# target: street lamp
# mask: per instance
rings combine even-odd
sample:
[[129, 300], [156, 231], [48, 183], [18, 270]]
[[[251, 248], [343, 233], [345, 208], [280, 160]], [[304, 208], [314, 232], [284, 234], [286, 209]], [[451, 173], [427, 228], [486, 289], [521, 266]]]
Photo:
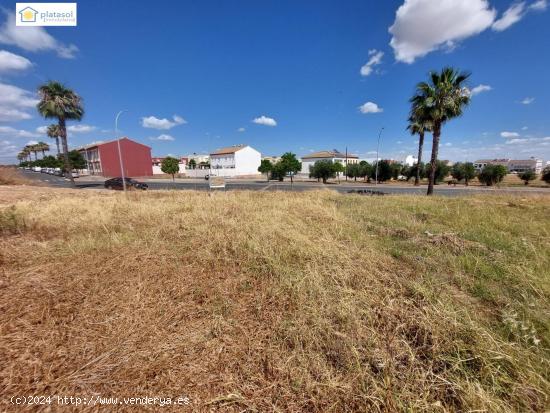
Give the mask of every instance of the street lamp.
[[379, 156], [379, 152], [380, 140], [382, 132], [384, 129], [384, 127], [383, 126], [380, 130], [378, 137], [377, 150], [376, 164], [375, 173], [375, 185], [378, 185], [378, 172]]
[[117, 113], [115, 120], [115, 135], [117, 139], [118, 153], [119, 160], [121, 173], [122, 177], [123, 187], [123, 191], [126, 192], [126, 185], [124, 173], [123, 159], [122, 158], [120, 143], [120, 138], [118, 135], [118, 120], [120, 116], [123, 112], [127, 112], [127, 110], [123, 110]]

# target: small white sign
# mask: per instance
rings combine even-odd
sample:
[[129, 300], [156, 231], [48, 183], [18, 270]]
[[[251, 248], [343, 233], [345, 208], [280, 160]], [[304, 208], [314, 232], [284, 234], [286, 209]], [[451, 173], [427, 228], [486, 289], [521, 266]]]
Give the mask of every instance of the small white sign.
[[77, 3], [16, 3], [16, 26], [77, 26]]

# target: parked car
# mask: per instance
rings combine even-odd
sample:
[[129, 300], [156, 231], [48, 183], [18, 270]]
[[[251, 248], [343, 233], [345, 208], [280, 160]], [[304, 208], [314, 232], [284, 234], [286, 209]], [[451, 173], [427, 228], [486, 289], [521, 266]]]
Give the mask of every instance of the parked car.
[[[105, 181], [104, 186], [108, 189], [119, 190], [123, 190], [123, 180], [121, 177], [117, 177]], [[125, 178], [127, 189], [134, 189], [147, 190], [148, 186], [146, 183], [140, 182], [131, 178]]]
[[209, 180], [211, 177], [215, 177], [219, 175], [213, 174], [206, 174], [204, 177], [205, 180]]
[[36, 172], [41, 172], [41, 170], [42, 168], [38, 166], [34, 166], [36, 167], [33, 167], [33, 171]]
[[72, 171], [71, 173], [73, 178], [79, 178], [79, 173], [76, 171]]

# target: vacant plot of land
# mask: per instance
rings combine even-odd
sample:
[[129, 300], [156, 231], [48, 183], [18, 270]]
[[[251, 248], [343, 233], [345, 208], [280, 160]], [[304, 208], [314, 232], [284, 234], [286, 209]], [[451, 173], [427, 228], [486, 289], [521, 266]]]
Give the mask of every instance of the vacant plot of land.
[[28, 197], [23, 190], [0, 205], [0, 398], [4, 404], [13, 395], [43, 395], [137, 397], [190, 397], [189, 411], [302, 411], [306, 412], [397, 411], [455, 412], [472, 410], [489, 412], [546, 411], [549, 391], [550, 197], [483, 197], [452, 199], [415, 197], [340, 195], [330, 192], [288, 193], [235, 192], [209, 194], [190, 192], [112, 193], [41, 189]]

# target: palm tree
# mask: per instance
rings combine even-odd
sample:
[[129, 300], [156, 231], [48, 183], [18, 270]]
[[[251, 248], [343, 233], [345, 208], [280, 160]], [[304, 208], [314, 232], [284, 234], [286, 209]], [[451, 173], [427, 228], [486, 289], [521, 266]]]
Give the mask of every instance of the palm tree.
[[20, 162], [20, 163], [27, 158], [28, 154], [24, 151], [22, 151], [17, 154], [17, 158]]
[[59, 143], [60, 132], [59, 131], [59, 125], [55, 124], [52, 124], [48, 126], [47, 131], [47, 136], [51, 138], [54, 138], [56, 142], [57, 152], [58, 156], [61, 153]]
[[30, 155], [30, 150], [28, 145], [22, 149], [21, 154], [24, 154], [28, 162], [32, 161], [32, 159]]
[[45, 155], [45, 151], [49, 151], [50, 149], [49, 145], [47, 143], [40, 141], [35, 146], [37, 150], [42, 152], [43, 158]]
[[26, 151], [30, 154], [29, 155], [29, 157], [32, 162], [32, 158], [30, 155], [32, 153], [34, 153], [35, 157], [35, 160], [37, 160], [37, 152], [38, 152], [36, 148], [36, 144], [30, 144], [25, 146]]
[[442, 126], [449, 120], [462, 115], [464, 107], [470, 103], [470, 94], [464, 84], [471, 74], [458, 71], [452, 68], [448, 67], [439, 72], [430, 72], [430, 82], [422, 82], [417, 85], [417, 91], [415, 95], [411, 100], [413, 107], [417, 108], [421, 112], [431, 121], [433, 129], [433, 142], [430, 163], [429, 182], [427, 195], [432, 195], [435, 181], [435, 174]]
[[420, 168], [422, 157], [423, 148], [424, 140], [424, 136], [426, 132], [432, 132], [432, 125], [430, 119], [426, 117], [420, 108], [415, 108], [414, 105], [411, 111], [411, 115], [408, 120], [409, 124], [407, 128], [413, 136], [414, 135], [419, 134], [419, 141], [417, 162], [416, 169], [416, 173], [414, 185], [419, 187], [420, 183]]
[[61, 83], [55, 81], [51, 81], [39, 87], [38, 92], [41, 99], [37, 106], [39, 112], [45, 119], [53, 118], [58, 120], [59, 134], [62, 143], [64, 163], [65, 170], [73, 186], [75, 185], [71, 166], [69, 161], [66, 126], [66, 120], [81, 120], [84, 114], [81, 97], [72, 90], [67, 88]]

